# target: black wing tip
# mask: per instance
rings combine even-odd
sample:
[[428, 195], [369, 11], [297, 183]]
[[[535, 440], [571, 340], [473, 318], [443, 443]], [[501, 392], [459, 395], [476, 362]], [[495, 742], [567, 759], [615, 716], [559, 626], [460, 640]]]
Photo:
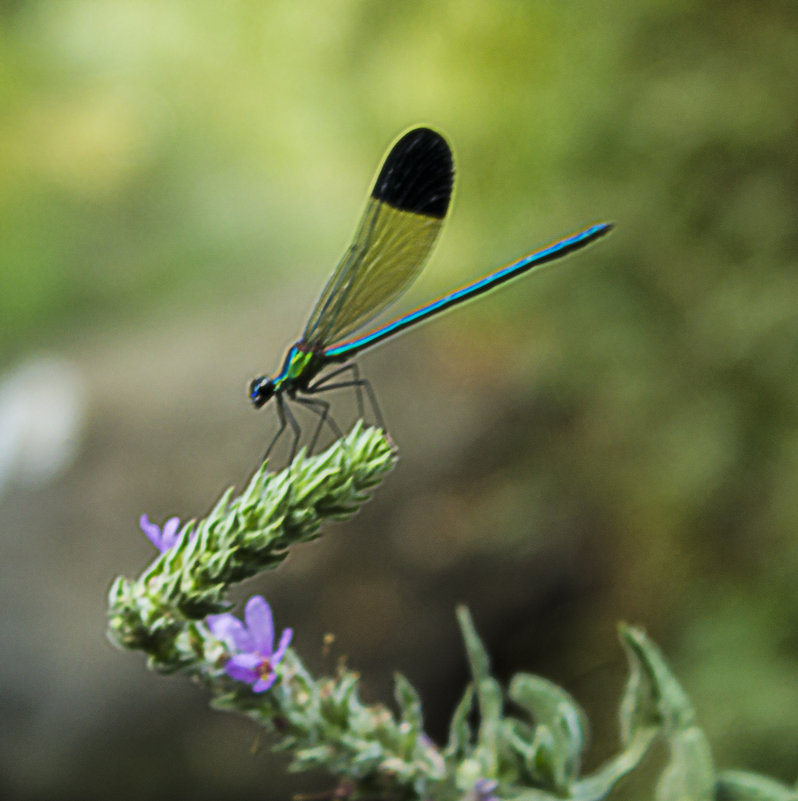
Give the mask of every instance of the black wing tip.
[[427, 127], [417, 127], [404, 134], [392, 147], [384, 160], [370, 196], [397, 209], [442, 219], [446, 216], [452, 193], [454, 178], [454, 168], [452, 152], [447, 142], [441, 134]]

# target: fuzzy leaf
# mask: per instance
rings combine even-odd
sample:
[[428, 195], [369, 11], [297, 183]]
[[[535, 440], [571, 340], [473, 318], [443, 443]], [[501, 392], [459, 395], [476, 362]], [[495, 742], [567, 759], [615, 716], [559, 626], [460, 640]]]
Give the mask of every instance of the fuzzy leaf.
[[468, 685], [454, 713], [450, 724], [448, 741], [444, 754], [445, 758], [455, 760], [462, 758], [471, 749], [473, 733], [467, 720], [473, 707], [474, 693], [473, 685]]
[[657, 801], [715, 801], [715, 772], [710, 748], [703, 731], [694, 726], [674, 733], [668, 737], [670, 752], [670, 760], [659, 781], [656, 793]]
[[418, 739], [423, 733], [423, 717], [421, 700], [417, 692], [402, 674], [395, 673], [395, 690], [394, 695], [400, 710], [399, 730], [401, 734], [401, 753], [409, 759], [413, 758], [418, 748]]
[[715, 801], [798, 801], [798, 790], [789, 787], [768, 777], [748, 772], [730, 770], [721, 772], [718, 777], [716, 788]]
[[630, 674], [620, 708], [620, 717], [622, 741], [627, 744], [640, 728], [663, 727], [666, 734], [690, 727], [695, 724], [695, 712], [685, 692], [670, 671], [660, 651], [649, 639], [642, 629], [622, 624], [619, 628], [620, 638], [626, 652], [630, 668]]
[[457, 610], [458, 620], [460, 624], [473, 677], [480, 716], [480, 722], [474, 755], [483, 766], [485, 776], [494, 776], [497, 772], [500, 760], [500, 732], [502, 717], [503, 698], [500, 686], [490, 675], [490, 668], [488, 655], [475, 629], [469, 612], [466, 607], [460, 606]]
[[[547, 781], [556, 791], [565, 792], [571, 782], [578, 775], [582, 750], [584, 746], [584, 713], [572, 697], [563, 689], [544, 678], [528, 674], [517, 674], [510, 683], [508, 695], [530, 715], [541, 735], [545, 731], [550, 745], [545, 751], [535, 755], [533, 761], [538, 772], [543, 770]], [[524, 730], [518, 729], [516, 734]]]
[[569, 801], [601, 801], [610, 793], [618, 782], [638, 766], [645, 755], [649, 747], [657, 735], [657, 730], [653, 728], [638, 728], [632, 736], [626, 743], [622, 751], [608, 761], [592, 774], [573, 784], [570, 789]]

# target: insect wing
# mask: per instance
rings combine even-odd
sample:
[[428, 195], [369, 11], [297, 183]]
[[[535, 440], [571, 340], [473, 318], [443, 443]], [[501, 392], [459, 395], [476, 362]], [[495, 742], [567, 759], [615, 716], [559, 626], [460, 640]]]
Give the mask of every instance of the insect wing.
[[427, 128], [416, 128], [402, 136], [388, 153], [375, 182], [362, 220], [353, 243], [340, 262], [316, 304], [303, 335], [305, 341], [323, 346], [347, 336], [375, 317], [404, 291], [420, 273], [440, 233], [450, 202], [454, 177], [451, 149], [441, 135]]

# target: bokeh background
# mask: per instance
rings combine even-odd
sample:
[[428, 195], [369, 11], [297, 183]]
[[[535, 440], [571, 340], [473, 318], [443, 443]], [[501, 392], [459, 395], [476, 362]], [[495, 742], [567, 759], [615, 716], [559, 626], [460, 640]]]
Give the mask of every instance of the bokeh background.
[[[115, 574], [136, 575], [153, 556], [136, 519], [202, 516], [225, 487], [246, 481], [274, 428], [273, 410], [253, 413], [244, 389], [253, 376], [276, 370], [353, 231], [379, 159], [392, 140], [411, 124], [432, 124], [447, 134], [456, 152], [458, 175], [452, 216], [428, 270], [397, 306], [407, 309], [592, 221], [616, 220], [613, 236], [543, 275], [524, 279], [362, 357], [401, 455], [401, 463], [360, 516], [294, 554], [279, 571], [242, 589], [268, 595], [280, 626], [293, 625], [297, 649], [315, 671], [332, 671], [340, 655], [362, 672], [366, 699], [389, 701], [393, 670], [403, 671], [425, 696], [430, 732], [440, 737], [467, 676], [453, 609], [467, 602], [502, 678], [524, 669], [560, 682], [584, 704], [594, 723], [588, 768], [616, 748], [615, 710], [626, 669], [614, 632], [618, 619], [644, 625], [663, 649], [694, 703], [720, 766], [758, 770], [792, 783], [798, 772], [798, 399], [797, 144], [798, 6], [793, 2], [464, 0], [460, 2], [124, 0], [6, 1], [0, 5], [0, 436], [0, 795], [10, 799], [280, 799], [330, 787], [325, 777], [285, 776], [286, 757], [271, 755], [251, 723], [209, 710], [204, 694], [183, 680], [148, 674], [140, 658], [115, 651], [104, 638], [105, 593]], [[644, 778], [619, 789], [618, 799], [651, 797]], [[322, 654], [324, 633], [336, 633], [331, 655]], [[654, 753], [648, 767], [655, 776], [665, 755]]]

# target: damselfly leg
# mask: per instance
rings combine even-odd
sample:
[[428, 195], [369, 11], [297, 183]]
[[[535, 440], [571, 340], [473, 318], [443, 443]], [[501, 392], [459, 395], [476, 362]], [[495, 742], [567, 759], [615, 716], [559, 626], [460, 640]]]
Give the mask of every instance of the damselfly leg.
[[[368, 397], [371, 409], [375, 416], [378, 426], [385, 432], [386, 427], [372, 384], [366, 379], [361, 378], [358, 365], [354, 362], [350, 362], [325, 375], [308, 387], [307, 394], [315, 394], [337, 389], [355, 387], [358, 407], [358, 414], [360, 419], [365, 419], [365, 410], [363, 402], [363, 390]], [[350, 373], [351, 379], [330, 384], [329, 381], [346, 373]]]

